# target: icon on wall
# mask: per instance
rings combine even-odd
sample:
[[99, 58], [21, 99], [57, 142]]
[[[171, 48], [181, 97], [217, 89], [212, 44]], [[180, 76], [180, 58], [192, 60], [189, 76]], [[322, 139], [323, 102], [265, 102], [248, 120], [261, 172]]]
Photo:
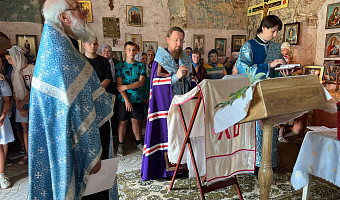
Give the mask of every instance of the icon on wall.
[[87, 12], [86, 18], [87, 16], [87, 21], [88, 23], [92, 23], [93, 21], [92, 9], [91, 5], [91, 1], [78, 1], [83, 9], [85, 9], [83, 10]]
[[127, 25], [130, 26], [143, 26], [143, 17], [142, 6], [132, 6], [128, 5], [127, 7], [126, 5], [127, 19]]
[[125, 39], [126, 42], [130, 41], [135, 43], [136, 45], [136, 54], [140, 52], [141, 52], [142, 48], [141, 50], [142, 45], [141, 47], [142, 43], [142, 35], [140, 34], [132, 34], [126, 33], [126, 39], [125, 37], [126, 41]]

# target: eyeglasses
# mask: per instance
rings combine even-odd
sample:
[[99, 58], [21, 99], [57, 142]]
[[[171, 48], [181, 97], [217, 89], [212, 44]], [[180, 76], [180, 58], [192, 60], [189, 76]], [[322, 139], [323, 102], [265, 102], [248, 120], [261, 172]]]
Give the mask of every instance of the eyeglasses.
[[185, 43], [185, 40], [183, 39], [176, 39], [168, 38], [171, 40], [176, 43], [180, 42], [181, 43]]
[[84, 9], [85, 8], [78, 6], [75, 8], [71, 8], [64, 10], [66, 11], [73, 10], [82, 11], [83, 13]]

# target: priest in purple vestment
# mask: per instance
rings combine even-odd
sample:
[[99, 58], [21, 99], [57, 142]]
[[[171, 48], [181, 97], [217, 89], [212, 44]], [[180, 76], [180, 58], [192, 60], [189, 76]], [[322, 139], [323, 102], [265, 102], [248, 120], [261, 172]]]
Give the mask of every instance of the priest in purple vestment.
[[191, 60], [185, 53], [183, 49], [184, 37], [185, 35], [183, 30], [178, 27], [171, 27], [167, 34], [167, 42], [168, 46], [166, 49], [159, 47], [153, 63], [150, 82], [150, 93], [149, 106], [143, 153], [143, 157], [141, 171], [142, 180], [148, 180], [156, 178], [169, 177], [173, 176], [173, 171], [166, 171], [165, 153], [168, 151], [168, 139], [167, 118], [168, 112], [173, 96], [183, 94], [189, 91], [192, 87], [192, 71]]

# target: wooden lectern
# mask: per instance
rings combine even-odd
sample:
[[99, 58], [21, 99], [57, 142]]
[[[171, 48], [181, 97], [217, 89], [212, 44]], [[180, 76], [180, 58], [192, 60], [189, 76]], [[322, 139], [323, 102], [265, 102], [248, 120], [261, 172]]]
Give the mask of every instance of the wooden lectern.
[[326, 102], [326, 97], [319, 79], [316, 75], [308, 75], [306, 76], [301, 76], [281, 78], [267, 79], [260, 82], [256, 86], [247, 116], [240, 123], [262, 120], [264, 128], [263, 133], [263, 143], [262, 156], [263, 154], [261, 165], [259, 172], [260, 198], [261, 200], [268, 199], [273, 176], [272, 165], [271, 161], [273, 129], [275, 118], [280, 116], [298, 112], [322, 107]]

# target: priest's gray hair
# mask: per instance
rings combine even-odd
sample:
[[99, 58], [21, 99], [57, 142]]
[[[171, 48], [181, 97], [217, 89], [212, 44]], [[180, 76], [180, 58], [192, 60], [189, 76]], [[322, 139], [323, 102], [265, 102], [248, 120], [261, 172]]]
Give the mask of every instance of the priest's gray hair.
[[59, 14], [65, 12], [65, 11], [69, 6], [66, 0], [47, 0], [44, 4], [42, 9], [42, 13], [46, 21], [52, 22], [53, 23], [57, 25], [58, 27], [63, 29], [62, 23], [61, 22], [59, 18]]

